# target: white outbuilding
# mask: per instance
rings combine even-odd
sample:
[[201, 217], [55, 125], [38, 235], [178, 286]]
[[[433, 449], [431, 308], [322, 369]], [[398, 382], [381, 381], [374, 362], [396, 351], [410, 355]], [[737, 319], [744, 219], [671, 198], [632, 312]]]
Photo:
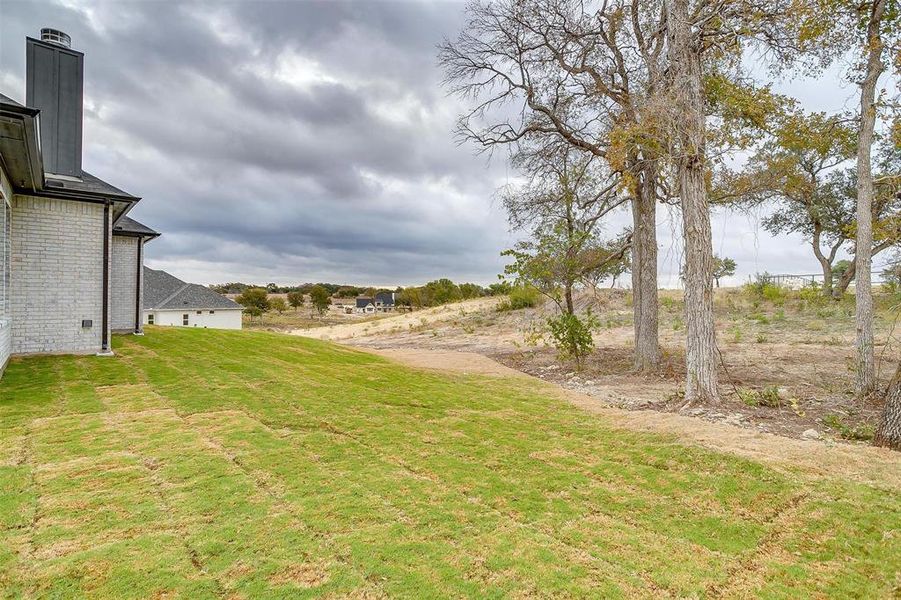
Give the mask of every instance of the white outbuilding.
[[242, 306], [202, 285], [187, 283], [163, 271], [144, 267], [144, 300], [143, 323], [147, 325], [155, 325], [231, 329], [242, 329]]

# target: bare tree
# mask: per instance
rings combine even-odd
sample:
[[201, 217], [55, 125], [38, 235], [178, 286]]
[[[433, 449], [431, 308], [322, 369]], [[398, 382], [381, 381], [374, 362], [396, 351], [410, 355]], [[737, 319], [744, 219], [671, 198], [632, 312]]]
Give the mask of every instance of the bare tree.
[[635, 363], [640, 370], [654, 370], [659, 364], [657, 277], [656, 204], [661, 193], [658, 137], [655, 118], [646, 119], [663, 77], [659, 64], [665, 41], [660, 2], [606, 1], [592, 7], [577, 0], [505, 0], [489, 3], [471, 3], [467, 10], [469, 19], [463, 32], [454, 40], [443, 43], [439, 57], [446, 70], [446, 81], [453, 92], [474, 102], [472, 109], [459, 120], [458, 134], [486, 150], [508, 144], [550, 136], [607, 161], [632, 199], [633, 225], [632, 269], [635, 319]]

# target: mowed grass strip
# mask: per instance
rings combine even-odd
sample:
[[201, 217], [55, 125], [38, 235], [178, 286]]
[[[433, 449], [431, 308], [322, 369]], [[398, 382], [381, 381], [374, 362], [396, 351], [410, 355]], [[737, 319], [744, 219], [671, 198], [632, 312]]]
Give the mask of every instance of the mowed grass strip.
[[145, 337], [115, 337], [116, 357], [43, 357], [13, 360], [0, 386], [0, 589], [9, 597], [185, 598], [386, 597], [662, 597], [893, 597], [901, 570], [901, 504], [897, 494], [856, 484], [780, 474], [757, 463], [675, 443], [672, 439], [617, 429], [552, 397], [530, 381], [441, 375], [407, 369], [372, 356], [314, 340], [264, 333], [152, 328]]

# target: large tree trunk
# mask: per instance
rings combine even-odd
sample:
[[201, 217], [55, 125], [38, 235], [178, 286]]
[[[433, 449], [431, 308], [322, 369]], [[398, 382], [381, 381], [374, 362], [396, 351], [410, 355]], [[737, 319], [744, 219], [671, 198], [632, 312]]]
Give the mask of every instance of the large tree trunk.
[[827, 297], [831, 297], [833, 292], [833, 279], [832, 262], [822, 252], [820, 245], [822, 232], [820, 226], [815, 224], [812, 240], [812, 245], [814, 253], [821, 266], [824, 278], [823, 292]]
[[848, 288], [852, 280], [855, 280], [856, 272], [856, 260], [852, 262], [839, 278], [837, 282], [834, 282], [832, 296], [836, 300], [841, 300]]
[[878, 79], [884, 69], [881, 57], [883, 47], [879, 28], [885, 7], [885, 0], [876, 0], [872, 6], [867, 29], [867, 43], [868, 53], [865, 76], [861, 86], [861, 102], [857, 160], [857, 234], [855, 248], [856, 276], [855, 287], [856, 309], [857, 367], [856, 391], [859, 397], [870, 395], [875, 390], [875, 361], [873, 323], [873, 303], [871, 279], [873, 183], [871, 168], [871, 148], [873, 141], [876, 114], [875, 91]]
[[[847, 290], [851, 282], [856, 279], [856, 259], [848, 267], [841, 276], [837, 282], [834, 282], [833, 289], [833, 298], [837, 300], [841, 299]], [[873, 247], [870, 253], [870, 260], [882, 251], [892, 247], [891, 240], [887, 240]]]
[[657, 370], [659, 366], [660, 354], [658, 331], [658, 307], [656, 220], [656, 202], [657, 168], [656, 161], [646, 161], [642, 167], [636, 197], [633, 203], [633, 254], [632, 259], [634, 328], [635, 332], [635, 367], [638, 371], [649, 372]]
[[689, 15], [688, 0], [666, 0], [670, 33], [670, 58], [674, 136], [677, 142], [676, 170], [683, 215], [683, 232], [685, 247], [686, 380], [685, 405], [702, 402], [718, 402], [715, 329], [714, 324], [712, 277], [712, 242], [709, 210], [704, 177], [705, 154], [705, 115], [702, 92], [700, 47], [693, 35]]
[[874, 445], [887, 447], [897, 450], [901, 450], [901, 364], [900, 362], [885, 395], [885, 404], [877, 430], [873, 440]]

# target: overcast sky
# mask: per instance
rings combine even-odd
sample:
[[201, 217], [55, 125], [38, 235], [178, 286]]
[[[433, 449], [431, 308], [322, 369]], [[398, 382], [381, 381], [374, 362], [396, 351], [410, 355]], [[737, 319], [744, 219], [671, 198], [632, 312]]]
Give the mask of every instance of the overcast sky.
[[[452, 128], [461, 105], [442, 90], [435, 45], [461, 28], [463, 4], [408, 1], [192, 3], [162, 2], [21, 2], [1, 0], [0, 13], [0, 92], [24, 102], [24, 37], [38, 37], [41, 26], [51, 26], [71, 34], [74, 48], [85, 53], [84, 168], [143, 199], [131, 215], [164, 234], [146, 247], [147, 264], [200, 284], [234, 281], [293, 283], [315, 281], [386, 285], [416, 285], [441, 276], [490, 284], [503, 267], [499, 252], [512, 244], [502, 211], [492, 200], [495, 190], [514, 176], [500, 153], [490, 161], [453, 141]], [[713, 216], [714, 251], [738, 261], [737, 282], [757, 271], [815, 273], [818, 265], [801, 238], [783, 236], [776, 240], [758, 228], [757, 218], [719, 212]], [[816, 80], [777, 81], [777, 87], [821, 111], [853, 108], [853, 90], [834, 71]], [[678, 215], [661, 208], [659, 227], [661, 281], [674, 283], [679, 264]]]

